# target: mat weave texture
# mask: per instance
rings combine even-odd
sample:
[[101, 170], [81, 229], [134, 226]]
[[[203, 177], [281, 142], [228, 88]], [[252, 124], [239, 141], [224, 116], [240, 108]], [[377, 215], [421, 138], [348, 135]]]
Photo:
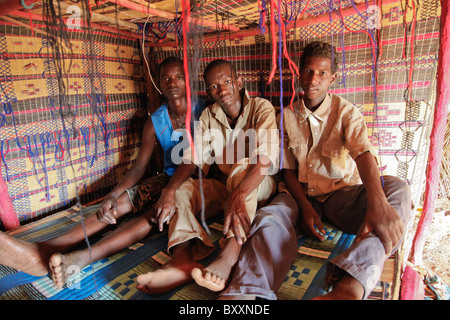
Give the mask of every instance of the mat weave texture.
[[[118, 253], [85, 267], [79, 274], [72, 276], [63, 288], [56, 288], [49, 276], [35, 277], [5, 266], [0, 265], [0, 300], [209, 300], [214, 299], [219, 295], [192, 283], [187, 284], [165, 294], [157, 296], [152, 296], [141, 292], [136, 289], [136, 277], [141, 274], [156, 270], [171, 258], [167, 253], [167, 231], [152, 234], [142, 241]], [[309, 299], [324, 293], [324, 279], [326, 267], [326, 261], [341, 253], [350, 246], [354, 239], [354, 235], [350, 235], [325, 224], [326, 234], [326, 240], [321, 242], [300, 237], [298, 241], [298, 255], [276, 296], [280, 300], [294, 300]], [[43, 241], [61, 234], [79, 222], [82, 217], [95, 213], [97, 205], [81, 209], [74, 207], [9, 232], [14, 237], [28, 241]], [[211, 237], [217, 248], [216, 252], [201, 262], [206, 264], [214, 258], [219, 250], [219, 243], [222, 233], [222, 220], [218, 218], [208, 222], [211, 233]], [[393, 283], [380, 281], [377, 287], [368, 299], [389, 299], [393, 297], [392, 293]], [[393, 280], [395, 269], [389, 271]]]

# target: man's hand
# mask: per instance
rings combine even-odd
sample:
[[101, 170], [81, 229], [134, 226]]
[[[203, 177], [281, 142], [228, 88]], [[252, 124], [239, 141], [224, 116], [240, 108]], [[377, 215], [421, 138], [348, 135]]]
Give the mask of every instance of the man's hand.
[[403, 235], [403, 223], [399, 217], [395, 209], [388, 203], [386, 199], [381, 199], [377, 202], [377, 205], [369, 205], [366, 213], [366, 217], [363, 223], [359, 234], [356, 239], [356, 242], [366, 237], [371, 232], [375, 233], [379, 238], [385, 249], [386, 254], [389, 255], [395, 247], [401, 240]]
[[243, 240], [241, 236], [241, 231], [239, 227], [241, 227], [245, 234], [248, 235], [250, 230], [251, 223], [250, 219], [246, 210], [245, 201], [245, 195], [239, 192], [235, 191], [229, 195], [224, 211], [224, 221], [223, 234], [225, 235], [231, 230], [234, 234], [237, 242], [241, 245], [243, 244]]
[[309, 238], [315, 238], [322, 241], [325, 239], [325, 231], [321, 220], [319, 216], [315, 210], [307, 200], [305, 203], [304, 201], [302, 207], [300, 210], [301, 221], [300, 222], [301, 231]]
[[152, 223], [158, 224], [159, 230], [163, 232], [163, 227], [164, 223], [170, 224], [169, 223], [176, 211], [176, 203], [175, 192], [170, 189], [164, 188], [159, 199], [154, 206], [155, 215], [152, 219]]
[[117, 206], [118, 208], [117, 200], [114, 196], [110, 195], [108, 195], [104, 200], [98, 210], [96, 214], [99, 221], [109, 224], [116, 224], [116, 221], [114, 217], [117, 216]]
[[367, 151], [356, 158], [356, 162], [361, 179], [365, 187], [367, 196], [367, 207], [366, 216], [356, 240], [357, 241], [368, 236], [368, 233], [373, 232], [379, 237], [385, 249], [387, 255], [391, 254], [392, 250], [400, 241], [403, 235], [403, 223], [396, 211], [389, 203], [384, 193], [380, 179], [378, 168], [375, 157]]

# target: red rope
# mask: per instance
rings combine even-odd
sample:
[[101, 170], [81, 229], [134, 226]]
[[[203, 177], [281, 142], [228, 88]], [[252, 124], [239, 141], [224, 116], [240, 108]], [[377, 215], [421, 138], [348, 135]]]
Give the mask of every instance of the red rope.
[[269, 2], [271, 3], [270, 8], [270, 29], [272, 41], [271, 40], [272, 46], [272, 68], [271, 72], [269, 76], [268, 83], [269, 83], [273, 80], [276, 70], [277, 63], [276, 58], [277, 45], [276, 44], [275, 20], [274, 12], [275, 10], [275, 2], [276, 1], [272, 0]]
[[[293, 93], [290, 102], [290, 106], [293, 110], [293, 102], [296, 94], [295, 89], [295, 76], [299, 76], [299, 70], [297, 66], [290, 57], [287, 49], [286, 28], [283, 22], [280, 21], [281, 30], [281, 34], [283, 42], [283, 56], [287, 59], [288, 63], [292, 76], [292, 89]], [[274, 0], [271, 0], [271, 23], [272, 45], [272, 69], [271, 73], [269, 77], [269, 83], [272, 81], [276, 70], [276, 52], [277, 50], [275, 38], [276, 38], [275, 29], [275, 21], [274, 14], [275, 6], [279, 10], [278, 6]], [[309, 0], [308, 1], [300, 16], [295, 21], [300, 20], [303, 16], [309, 4]], [[282, 20], [286, 21], [286, 19], [282, 16]]]
[[188, 55], [187, 51], [188, 47], [189, 20], [190, 14], [190, 0], [182, 0], [182, 14], [183, 36], [183, 58], [185, 78], [186, 89], [187, 101], [187, 110], [186, 114], [185, 123], [187, 134], [188, 140], [191, 147], [192, 153], [195, 160], [195, 153], [191, 131], [191, 108], [192, 110], [191, 101], [191, 93], [189, 73], [188, 59]]
[[35, 36], [33, 28], [32, 17], [32, 15], [31, 10], [28, 10], [29, 14], [29, 20], [31, 31], [33, 36]]
[[291, 70], [292, 78], [292, 89], [293, 93], [290, 102], [290, 106], [293, 111], [293, 102], [296, 94], [295, 87], [295, 76], [299, 76], [299, 70], [296, 64], [291, 59], [287, 50], [286, 30], [285, 29], [284, 23], [281, 23], [282, 32], [283, 38], [283, 45], [284, 43], [283, 53], [285, 57], [288, 61], [290, 72]]

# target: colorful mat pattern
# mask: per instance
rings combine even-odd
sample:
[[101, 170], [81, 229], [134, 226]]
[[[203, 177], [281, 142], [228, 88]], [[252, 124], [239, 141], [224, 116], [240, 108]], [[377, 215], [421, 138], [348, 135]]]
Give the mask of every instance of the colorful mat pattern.
[[[96, 262], [85, 268], [78, 274], [70, 277], [67, 285], [60, 289], [55, 287], [49, 276], [39, 277], [34, 277], [8, 267], [0, 265], [0, 300], [212, 300], [218, 295], [191, 282], [175, 290], [159, 296], [151, 296], [136, 290], [136, 277], [140, 274], [155, 270], [170, 259], [166, 251], [167, 241], [167, 232], [151, 235], [142, 241], [106, 259]], [[322, 242], [302, 238], [298, 240], [299, 247], [298, 256], [277, 294], [278, 300], [294, 300], [309, 299], [324, 293], [325, 261], [343, 252], [352, 243], [354, 236], [342, 232], [326, 224], [326, 240]], [[10, 232], [13, 237], [28, 241], [42, 241], [63, 233], [81, 220], [81, 216], [86, 216], [95, 212], [97, 205], [80, 210], [76, 206]], [[369, 299], [389, 299], [393, 297], [392, 284], [380, 281], [378, 286], [372, 293]], [[209, 222], [211, 237], [218, 250], [222, 227], [220, 218]], [[214, 258], [217, 251], [202, 262], [206, 264]]]

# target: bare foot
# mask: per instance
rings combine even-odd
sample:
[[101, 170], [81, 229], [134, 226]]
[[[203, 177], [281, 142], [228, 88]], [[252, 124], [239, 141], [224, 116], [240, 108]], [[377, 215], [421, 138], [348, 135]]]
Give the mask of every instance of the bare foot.
[[49, 254], [46, 248], [38, 243], [24, 241], [15, 238], [6, 233], [0, 231], [0, 241], [1, 245], [0, 252], [0, 264], [22, 271], [33, 276], [45, 276], [48, 272], [47, 262]]
[[364, 295], [364, 288], [360, 282], [348, 274], [346, 274], [332, 290], [332, 291], [325, 295], [317, 297], [312, 300], [361, 300]]
[[63, 287], [70, 277], [78, 273], [88, 264], [80, 259], [76, 251], [69, 254], [54, 253], [49, 260], [49, 272], [52, 279], [55, 285], [60, 288]]
[[201, 268], [196, 268], [192, 270], [192, 277], [198, 285], [205, 287], [210, 290], [215, 292], [222, 291], [225, 287], [234, 266], [238, 259], [241, 247], [236, 241], [234, 237], [227, 240], [219, 256], [207, 267], [203, 269]]
[[191, 273], [193, 269], [201, 266], [202, 265], [196, 262], [178, 263], [171, 260], [165, 265], [158, 270], [137, 276], [137, 289], [146, 293], [153, 295], [158, 295], [169, 291], [181, 285], [192, 281]]

